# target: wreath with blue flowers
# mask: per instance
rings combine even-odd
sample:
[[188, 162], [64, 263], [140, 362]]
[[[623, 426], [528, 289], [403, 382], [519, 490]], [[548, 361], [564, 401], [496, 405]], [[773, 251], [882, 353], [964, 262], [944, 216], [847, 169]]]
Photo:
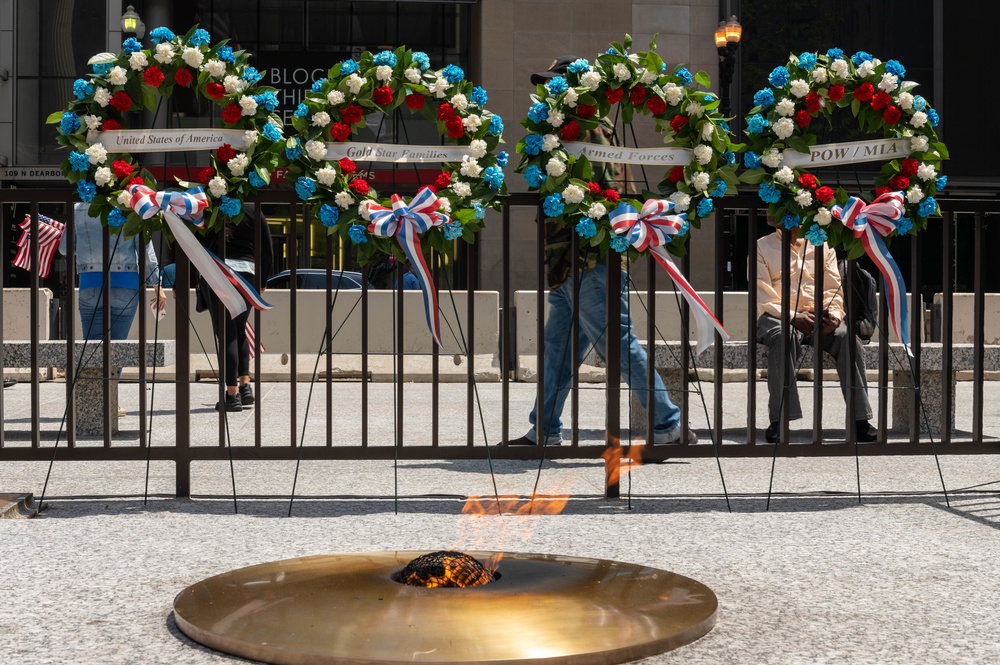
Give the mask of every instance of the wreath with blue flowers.
[[432, 71], [428, 55], [402, 46], [392, 51], [364, 52], [358, 60], [349, 59], [331, 67], [326, 78], [316, 81], [291, 118], [296, 135], [287, 139], [285, 153], [296, 192], [328, 232], [351, 240], [357, 247], [359, 263], [363, 265], [375, 254], [393, 252], [402, 259], [402, 250], [389, 238], [369, 233], [370, 205], [391, 205], [389, 198], [381, 198], [350, 157], [327, 161], [327, 141], [346, 143], [364, 125], [368, 116], [376, 111], [388, 114], [402, 106], [435, 122], [440, 135], [453, 144], [469, 146], [469, 154], [460, 162], [445, 163], [433, 183], [426, 183], [440, 202], [438, 210], [451, 218], [446, 225], [433, 227], [424, 234], [433, 249], [444, 252], [452, 241], [460, 239], [473, 244], [477, 232], [483, 228], [486, 209], [499, 209], [507, 191], [503, 169], [508, 164], [507, 152], [496, 152], [502, 142], [503, 120], [486, 109], [487, 92], [466, 79], [464, 71], [454, 64]]

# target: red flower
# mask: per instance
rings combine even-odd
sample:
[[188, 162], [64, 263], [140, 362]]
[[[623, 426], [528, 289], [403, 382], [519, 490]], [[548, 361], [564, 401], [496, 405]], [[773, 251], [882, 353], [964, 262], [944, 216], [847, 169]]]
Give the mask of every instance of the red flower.
[[802, 173], [798, 179], [799, 184], [804, 187], [808, 189], [813, 190], [817, 188], [818, 182], [816, 178], [812, 174], [806, 173]]
[[901, 119], [901, 112], [895, 105], [891, 105], [884, 111], [883, 117], [885, 122], [890, 125], [896, 125]]
[[871, 107], [875, 110], [881, 111], [891, 105], [891, 97], [884, 91], [881, 90], [875, 94], [871, 102]]
[[364, 115], [363, 109], [358, 105], [353, 103], [340, 110], [343, 121], [349, 125], [356, 124], [362, 120]]
[[684, 115], [676, 115], [670, 122], [670, 126], [674, 133], [679, 133], [682, 128], [688, 123], [688, 117]]
[[347, 157], [345, 157], [339, 160], [338, 164], [343, 174], [351, 174], [355, 173], [357, 169], [356, 164], [354, 161]]
[[132, 100], [126, 92], [122, 91], [119, 91], [114, 93], [109, 103], [116, 109], [122, 112], [127, 112], [132, 105]]
[[443, 102], [445, 103], [440, 104], [437, 110], [437, 119], [443, 122], [448, 120], [454, 117], [455, 113], [453, 107], [447, 102]]
[[880, 187], [876, 187], [875, 191], [876, 197], [882, 196], [884, 194], [888, 193], [892, 191], [889, 187], [881, 186]]
[[126, 189], [134, 185], [143, 185], [145, 184], [144, 180], [140, 177], [137, 176], [130, 179], [126, 186]]
[[823, 186], [815, 189], [815, 198], [821, 203], [825, 205], [834, 199], [835, 195], [835, 191], [830, 186]]
[[372, 98], [375, 103], [381, 106], [391, 103], [393, 99], [392, 89], [388, 86], [381, 86], [372, 91]]
[[640, 85], [632, 89], [629, 96], [631, 103], [637, 106], [641, 104], [645, 101], [647, 95], [647, 91], [644, 87]]
[[595, 114], [597, 107], [596, 105], [591, 105], [579, 104], [577, 107], [577, 115], [582, 119], [589, 119]]
[[112, 119], [108, 119], [103, 122], [102, 130], [105, 131], [120, 130], [121, 126], [120, 123]]
[[366, 179], [359, 177], [354, 177], [350, 183], [350, 188], [359, 195], [363, 195], [369, 193], [369, 185]]
[[217, 160], [222, 163], [227, 163], [228, 161], [236, 156], [236, 150], [229, 144], [224, 144], [218, 148], [216, 154]]
[[202, 184], [207, 185], [211, 179], [215, 176], [215, 171], [212, 167], [208, 167], [201, 170], [198, 175], [198, 179]]
[[858, 87], [853, 93], [856, 100], [860, 102], [868, 102], [872, 100], [874, 95], [874, 87], [870, 82], [866, 82]]
[[336, 141], [342, 142], [347, 140], [351, 133], [350, 126], [342, 122], [334, 122], [330, 130], [331, 138]]
[[165, 78], [164, 73], [155, 65], [147, 68], [144, 72], [144, 82], [154, 87], [159, 87]]
[[441, 172], [436, 178], [434, 182], [435, 187], [439, 189], [445, 189], [450, 185], [451, 177], [449, 172]]
[[420, 93], [413, 93], [406, 95], [405, 100], [406, 106], [412, 110], [418, 110], [424, 107], [425, 99]]
[[904, 159], [901, 163], [901, 173], [904, 175], [911, 176], [916, 174], [919, 167], [919, 163], [917, 160], [909, 159]]
[[193, 81], [193, 77], [190, 71], [186, 68], [181, 67], [174, 74], [174, 79], [177, 84], [186, 87]]
[[113, 162], [112, 167], [117, 178], [122, 179], [132, 175], [134, 169], [132, 165], [123, 160], [117, 160]]
[[910, 180], [906, 175], [899, 174], [891, 178], [889, 183], [893, 189], [900, 190], [904, 190], [908, 188], [910, 184]]
[[666, 104], [664, 100], [656, 96], [652, 96], [646, 103], [647, 107], [653, 115], [660, 115], [666, 111]]
[[600, 185], [596, 182], [590, 181], [587, 185], [589, 193], [596, 195], [600, 194], [602, 190]]
[[680, 166], [676, 166], [671, 169], [668, 176], [670, 181], [675, 184], [683, 180], [684, 178], [684, 168]]
[[225, 95], [225, 89], [223, 85], [215, 82], [211, 82], [206, 85], [206, 93], [212, 98], [217, 100], [221, 98]]
[[604, 197], [611, 202], [616, 203], [619, 201], [620, 197], [619, 193], [611, 188], [604, 190]]
[[460, 117], [455, 116], [446, 121], [446, 126], [448, 135], [450, 138], [457, 139], [461, 138], [464, 134], [464, 128], [462, 120]]
[[562, 127], [560, 131], [560, 135], [563, 141], [575, 141], [580, 136], [581, 130], [580, 126], [575, 120], [571, 120]]
[[819, 111], [821, 107], [821, 99], [817, 93], [812, 91], [806, 95], [805, 100], [806, 107], [810, 113], [815, 113]]
[[624, 95], [624, 89], [620, 87], [618, 88], [608, 88], [606, 91], [606, 96], [608, 101], [612, 104], [618, 103], [623, 99]]
[[797, 112], [795, 116], [795, 121], [797, 125], [801, 128], [808, 127], [812, 119], [810, 113], [804, 109]]
[[234, 124], [238, 122], [242, 114], [242, 110], [240, 106], [235, 104], [229, 104], [223, 109], [221, 114], [223, 121], [229, 124]]
[[829, 88], [828, 95], [830, 100], [836, 102], [842, 99], [846, 90], [842, 84], [835, 84]]

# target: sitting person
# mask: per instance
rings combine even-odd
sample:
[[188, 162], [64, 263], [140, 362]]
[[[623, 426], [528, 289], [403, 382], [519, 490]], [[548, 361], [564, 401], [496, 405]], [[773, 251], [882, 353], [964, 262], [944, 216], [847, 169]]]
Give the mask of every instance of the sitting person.
[[[781, 409], [786, 408], [791, 420], [802, 418], [801, 408], [795, 378], [795, 370], [803, 341], [813, 336], [817, 326], [821, 327], [823, 349], [835, 359], [842, 390], [846, 399], [846, 377], [852, 372], [856, 439], [860, 442], [872, 442], [876, 437], [870, 422], [872, 411], [868, 397], [863, 353], [860, 340], [850, 331], [845, 321], [845, 306], [835, 251], [824, 243], [824, 308], [818, 321], [815, 312], [815, 246], [799, 236], [799, 227], [794, 227], [788, 231], [791, 238], [790, 272], [792, 303], [789, 313], [792, 327], [788, 362], [790, 382], [787, 405], [782, 404], [781, 346], [782, 342], [781, 327], [782, 235], [785, 231], [781, 227], [757, 241], [757, 341], [768, 348], [769, 426], [764, 435], [768, 443], [777, 443], [779, 439]], [[854, 366], [848, 367], [848, 337], [849, 333], [856, 348]], [[777, 226], [770, 217], [769, 224]]]

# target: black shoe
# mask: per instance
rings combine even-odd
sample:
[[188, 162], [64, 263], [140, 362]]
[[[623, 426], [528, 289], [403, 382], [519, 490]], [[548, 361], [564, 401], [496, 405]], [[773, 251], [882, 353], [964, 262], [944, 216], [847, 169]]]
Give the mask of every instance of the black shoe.
[[[225, 411], [230, 412], [240, 412], [243, 410], [243, 406], [239, 391], [235, 394], [231, 395], [227, 393], [225, 397]], [[221, 403], [217, 403], [215, 407], [217, 411], [222, 411], [220, 407]]]
[[868, 420], [858, 420], [855, 427], [856, 441], [859, 443], [869, 443], [877, 441], [877, 431], [873, 428]]
[[3, 380], [3, 388], [9, 388], [15, 386], [17, 383], [17, 381], [13, 379], [9, 379], [5, 378]]
[[251, 384], [247, 383], [248, 384], [241, 384], [238, 391], [243, 407], [254, 405], [255, 401]]
[[765, 440], [769, 443], [778, 443], [780, 434], [780, 421], [775, 421], [770, 423], [770, 424], [765, 431]]
[[535, 446], [538, 444], [534, 441], [532, 441], [525, 436], [508, 441], [508, 446], [517, 446], [521, 447], [526, 446]]

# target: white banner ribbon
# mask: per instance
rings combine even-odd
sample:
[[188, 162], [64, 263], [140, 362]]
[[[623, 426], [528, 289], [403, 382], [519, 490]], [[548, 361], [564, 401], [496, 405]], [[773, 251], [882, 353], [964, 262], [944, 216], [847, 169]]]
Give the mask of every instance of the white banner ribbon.
[[685, 148], [664, 147], [660, 148], [630, 148], [604, 145], [581, 142], [567, 142], [562, 144], [569, 154], [578, 157], [582, 155], [587, 157], [591, 162], [606, 162], [642, 165], [686, 165], [692, 161], [692, 150]]
[[195, 128], [193, 129], [165, 129], [119, 130], [88, 133], [88, 142], [92, 144], [101, 142], [109, 153], [121, 152], [136, 153], [184, 151], [197, 150], [214, 150], [227, 143], [237, 150], [243, 150], [247, 147], [244, 130]]
[[782, 154], [782, 165], [792, 168], [804, 167], [813, 168], [837, 165], [889, 160], [907, 157], [910, 153], [910, 138], [898, 138], [827, 144], [811, 146], [808, 154], [789, 149], [784, 150]]
[[368, 161], [398, 163], [457, 162], [470, 153], [468, 146], [412, 145], [402, 145], [353, 142], [349, 143], [328, 142], [325, 160], [338, 160], [345, 157], [358, 161]]

